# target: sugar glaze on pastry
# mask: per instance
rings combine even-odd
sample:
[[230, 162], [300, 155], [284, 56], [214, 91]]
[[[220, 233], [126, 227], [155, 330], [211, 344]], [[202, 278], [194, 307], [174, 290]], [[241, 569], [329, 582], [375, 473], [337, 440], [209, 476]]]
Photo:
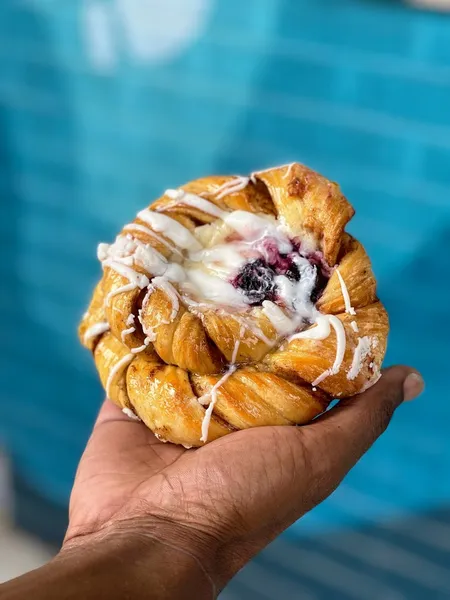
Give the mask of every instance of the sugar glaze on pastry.
[[129, 415], [136, 415], [162, 440], [195, 447], [236, 430], [263, 425], [306, 424], [325, 409], [332, 398], [352, 396], [379, 380], [389, 326], [386, 312], [376, 295], [376, 283], [367, 254], [361, 244], [343, 230], [354, 212], [337, 185], [297, 162], [253, 173], [250, 177], [207, 177], [168, 191], [148, 208], [139, 211], [135, 220], [125, 226], [112, 244], [100, 244], [97, 253], [104, 272], [80, 326], [80, 339], [93, 353], [100, 378], [109, 397]]

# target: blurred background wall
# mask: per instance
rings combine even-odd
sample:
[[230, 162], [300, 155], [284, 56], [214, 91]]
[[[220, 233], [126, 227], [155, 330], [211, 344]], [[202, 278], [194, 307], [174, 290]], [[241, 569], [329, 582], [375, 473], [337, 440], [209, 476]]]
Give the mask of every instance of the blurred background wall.
[[298, 160], [337, 180], [358, 211], [350, 229], [368, 248], [392, 322], [388, 362], [409, 362], [423, 371], [428, 388], [422, 400], [401, 409], [390, 429], [333, 496], [285, 534], [238, 577], [223, 598], [392, 599], [450, 598], [450, 464], [448, 384], [450, 272], [450, 16], [417, 10], [394, 0], [27, 0], [2, 0], [0, 7], [0, 233], [1, 387], [0, 444], [11, 460], [16, 523], [48, 540], [57, 542], [64, 532], [66, 508], [74, 472], [102, 396], [90, 358], [78, 345], [75, 328], [100, 271], [94, 255], [97, 242], [112, 240], [119, 228], [162, 191], [208, 173], [239, 173]]

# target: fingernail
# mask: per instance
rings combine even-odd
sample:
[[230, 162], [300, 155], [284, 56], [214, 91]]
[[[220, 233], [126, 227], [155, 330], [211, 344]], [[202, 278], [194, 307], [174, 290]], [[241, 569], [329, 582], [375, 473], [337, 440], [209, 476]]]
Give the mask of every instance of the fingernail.
[[410, 401], [418, 397], [424, 390], [425, 386], [423, 378], [417, 373], [410, 373], [404, 381], [403, 388], [404, 401]]

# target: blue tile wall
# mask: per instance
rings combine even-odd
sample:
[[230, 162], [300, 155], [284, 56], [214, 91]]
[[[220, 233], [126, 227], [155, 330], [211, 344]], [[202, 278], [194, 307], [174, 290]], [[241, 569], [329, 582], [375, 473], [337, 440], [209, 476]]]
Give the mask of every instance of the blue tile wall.
[[[410, 361], [423, 371], [429, 384], [424, 399], [400, 410], [391, 428], [333, 496], [288, 533], [295, 536], [399, 517], [448, 503], [450, 496], [448, 425], [450, 417], [447, 381], [450, 323], [447, 314], [450, 299], [450, 17], [412, 10], [398, 2], [355, 0], [174, 0], [163, 4], [120, 0], [1, 0], [0, 11], [0, 225], [2, 256], [0, 263], [1, 405], [0, 434], [21, 474], [51, 500], [66, 504], [76, 464], [102, 396], [89, 357], [78, 345], [75, 329], [99, 270], [95, 260], [95, 243], [112, 239], [120, 225], [167, 187], [210, 172], [243, 173], [274, 164], [300, 160], [339, 181], [358, 211], [350, 230], [366, 244], [393, 322], [388, 361]], [[140, 22], [157, 18], [159, 37], [154, 30], [155, 48], [146, 47], [146, 30], [139, 32], [130, 6], [143, 11]], [[183, 40], [155, 51], [168, 28], [169, 9], [181, 15], [174, 26]]]

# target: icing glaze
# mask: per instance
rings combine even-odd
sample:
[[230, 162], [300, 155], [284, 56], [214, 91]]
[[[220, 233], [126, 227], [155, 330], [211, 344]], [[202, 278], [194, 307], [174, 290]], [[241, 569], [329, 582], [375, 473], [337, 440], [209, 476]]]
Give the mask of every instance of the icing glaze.
[[109, 331], [110, 327], [108, 322], [104, 321], [105, 322], [100, 322], [93, 325], [87, 329], [83, 337], [85, 344], [89, 340], [102, 334]]
[[131, 352], [133, 354], [137, 354], [145, 350], [151, 342], [152, 340], [148, 337], [146, 337], [143, 344], [141, 346], [131, 349], [130, 353]]
[[354, 353], [353, 358], [352, 364], [349, 371], [348, 370], [347, 379], [351, 381], [355, 379], [359, 374], [363, 366], [364, 361], [369, 354], [371, 350], [372, 344], [372, 340], [369, 336], [365, 336], [358, 339], [358, 343]]
[[291, 318], [278, 306], [273, 301], [265, 300], [262, 305], [262, 312], [269, 320], [279, 336], [285, 337], [295, 331], [303, 319], [297, 315]]
[[125, 342], [125, 337], [135, 332], [136, 330], [137, 329], [133, 326], [129, 328], [122, 331], [121, 334], [121, 339], [124, 344]]
[[291, 342], [297, 339], [309, 339], [322, 340], [327, 338], [331, 334], [331, 329], [329, 315], [323, 315], [317, 312], [315, 319], [315, 326], [302, 332], [297, 333], [290, 337], [288, 341]]
[[116, 375], [120, 370], [122, 368], [128, 365], [134, 358], [134, 354], [130, 353], [121, 358], [110, 371], [106, 382], [105, 389], [107, 396], [110, 397], [110, 390], [113, 380]]
[[280, 254], [286, 254], [292, 251], [293, 247], [282, 227], [274, 218], [268, 215], [259, 215], [245, 211], [238, 210], [227, 214], [224, 219], [225, 223], [233, 229], [244, 239], [248, 241], [254, 241], [264, 238], [272, 238], [276, 245]]
[[239, 251], [240, 249], [245, 251], [246, 247], [242, 244], [238, 243], [228, 245], [224, 244], [205, 249], [199, 252], [191, 253], [189, 257], [190, 261], [196, 263], [200, 263], [206, 266], [211, 270], [217, 271], [225, 276], [229, 275], [234, 272], [239, 270], [248, 259]]
[[176, 246], [174, 246], [162, 237], [157, 235], [156, 233], [149, 228], [139, 224], [135, 223], [131, 223], [124, 226], [124, 231], [138, 231], [147, 235], [151, 237], [156, 240], [167, 248], [171, 252], [180, 256], [183, 256]]
[[289, 178], [294, 167], [296, 163], [294, 162], [288, 166], [288, 167], [286, 172], [283, 177], [283, 179], [287, 179]]
[[334, 329], [336, 334], [336, 357], [333, 366], [325, 371], [315, 379], [312, 383], [313, 386], [317, 386], [328, 377], [332, 375], [336, 375], [340, 370], [344, 357], [346, 346], [346, 336], [344, 327], [341, 321], [335, 315], [326, 315], [327, 318], [330, 324]]
[[[141, 287], [140, 283], [131, 282], [120, 287], [116, 289], [111, 290], [106, 296], [105, 301], [106, 306], [109, 306], [112, 298], [113, 297], [122, 293], [128, 292], [133, 290], [137, 287]], [[145, 288], [145, 284], [149, 280], [143, 279], [139, 281], [141, 281]]]
[[240, 344], [240, 340], [237, 340], [234, 348], [231, 362], [226, 372], [212, 388], [207, 394], [198, 399], [201, 404], [206, 405], [209, 400], [209, 404], [202, 421], [202, 433], [200, 441], [206, 443], [208, 438], [209, 428], [213, 410], [217, 401], [217, 391], [236, 370], [237, 368], [235, 364]]
[[258, 176], [258, 175], [266, 173], [270, 171], [293, 166], [296, 163], [289, 163], [281, 165], [280, 165], [276, 167], [270, 167], [266, 169], [256, 171], [252, 172], [252, 176]]
[[219, 187], [215, 192], [215, 196], [217, 199], [221, 199], [228, 195], [239, 192], [245, 188], [250, 183], [251, 177], [237, 176], [235, 178], [226, 182]]
[[180, 248], [184, 249], [201, 250], [201, 245], [191, 232], [177, 221], [166, 215], [148, 209], [144, 209], [138, 213], [137, 217], [157, 232], [162, 234], [169, 239]]
[[155, 288], [162, 290], [168, 297], [171, 303], [172, 308], [170, 317], [169, 317], [172, 322], [177, 315], [179, 311], [179, 296], [177, 291], [170, 282], [163, 277], [157, 277], [152, 280], [151, 285]]
[[165, 191], [165, 195], [174, 201], [157, 209], [159, 213], [179, 205], [190, 206], [217, 218], [223, 219], [227, 213], [227, 211], [222, 210], [211, 202], [195, 194], [188, 193], [181, 189], [176, 190], [170, 189]]
[[132, 420], [140, 422], [141, 420], [132, 410], [126, 407], [122, 409], [122, 411], [126, 416]]
[[237, 307], [245, 308], [249, 305], [244, 296], [232, 286], [232, 284], [220, 278], [199, 270], [193, 269], [187, 269], [186, 273], [188, 280], [205, 300], [219, 304]]
[[355, 310], [351, 305], [350, 297], [349, 294], [348, 289], [342, 276], [338, 268], [337, 267], [336, 272], [340, 282], [343, 297], [345, 306], [345, 312], [351, 315], [356, 315], [356, 311]]

